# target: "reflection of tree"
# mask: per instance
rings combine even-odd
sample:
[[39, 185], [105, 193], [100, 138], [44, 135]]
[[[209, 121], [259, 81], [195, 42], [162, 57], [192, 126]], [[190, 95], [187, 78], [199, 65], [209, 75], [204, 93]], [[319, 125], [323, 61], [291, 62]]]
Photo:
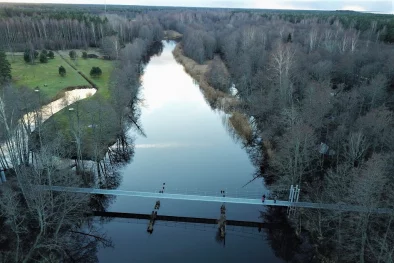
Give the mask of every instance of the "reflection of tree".
[[113, 245], [110, 239], [95, 225], [90, 222], [83, 229], [70, 231], [70, 246], [64, 249], [65, 255], [65, 262], [88, 262], [86, 263], [94, 262], [98, 262], [97, 253], [99, 248], [112, 247]]
[[157, 55], [155, 56], [160, 56], [163, 50], [163, 45], [161, 41], [157, 41], [152, 44], [148, 50], [147, 54], [144, 57], [143, 55], [142, 61], [144, 64], [148, 64], [150, 61], [151, 57]]
[[221, 235], [221, 232], [219, 228], [218, 228], [215, 234], [215, 241], [219, 244], [223, 244], [224, 247], [225, 245], [225, 236], [224, 239]]
[[16, 167], [17, 178], [11, 177], [7, 184], [2, 186], [0, 196], [0, 262], [30, 262], [34, 260], [42, 262], [97, 262], [96, 253], [99, 246], [110, 247], [111, 241], [84, 216], [87, 210], [88, 200], [86, 195], [77, 193], [44, 191], [37, 189], [36, 185], [45, 183], [49, 178], [53, 184], [77, 186], [78, 181], [73, 173], [63, 171], [57, 172], [41, 154], [42, 165], [47, 167], [46, 170], [32, 169], [28, 167]]
[[300, 239], [296, 236], [294, 231], [287, 220], [285, 211], [281, 208], [268, 208], [266, 212], [261, 212], [261, 217], [265, 223], [279, 224], [282, 227], [273, 229], [268, 228], [264, 229], [267, 235], [267, 239], [275, 253], [276, 256], [281, 258], [286, 261], [290, 261], [294, 262], [296, 254], [300, 252], [300, 247], [301, 243]]

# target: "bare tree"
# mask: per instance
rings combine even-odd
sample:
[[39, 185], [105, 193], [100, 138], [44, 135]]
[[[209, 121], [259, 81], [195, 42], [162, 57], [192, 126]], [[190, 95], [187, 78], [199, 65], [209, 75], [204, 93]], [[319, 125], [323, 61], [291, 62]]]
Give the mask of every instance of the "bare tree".
[[293, 184], [301, 184], [303, 176], [310, 173], [312, 168], [311, 165], [313, 161], [318, 157], [317, 140], [310, 126], [302, 124], [297, 124], [292, 128], [282, 137], [278, 143], [278, 149], [275, 153], [270, 163], [282, 176], [280, 179], [283, 185], [287, 186]]
[[363, 161], [363, 159], [369, 146], [365, 136], [363, 135], [362, 131], [357, 131], [359, 132], [354, 132], [350, 133], [348, 137], [347, 142], [344, 146], [344, 154], [346, 159], [351, 165], [355, 165]]
[[270, 67], [273, 77], [273, 81], [277, 82], [279, 93], [280, 98], [282, 101], [282, 105], [286, 105], [287, 103], [291, 102], [292, 98], [292, 94], [291, 71], [293, 69], [295, 62], [295, 51], [291, 44], [285, 44], [279, 43], [277, 49], [272, 53], [272, 57]]
[[107, 37], [103, 38], [101, 47], [104, 54], [108, 56], [111, 60], [112, 59], [118, 60], [119, 59], [121, 47], [117, 36], [109, 36], [111, 37]]

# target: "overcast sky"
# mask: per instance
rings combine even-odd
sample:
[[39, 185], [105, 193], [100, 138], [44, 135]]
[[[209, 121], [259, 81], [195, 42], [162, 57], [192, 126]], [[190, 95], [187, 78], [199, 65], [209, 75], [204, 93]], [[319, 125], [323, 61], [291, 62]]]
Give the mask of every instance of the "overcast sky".
[[386, 13], [393, 13], [393, 6], [394, 0], [378, 0], [374, 1], [356, 0], [317, 0], [313, 1], [307, 0], [298, 0], [294, 1], [280, 0], [66, 0], [68, 1], [60, 0], [9, 0], [5, 2], [45, 3], [75, 3], [98, 4], [104, 4], [105, 1], [109, 4], [141, 5], [164, 6], [183, 6], [206, 7], [220, 7], [243, 8], [281, 9], [293, 9], [316, 10], [344, 10], [367, 11]]

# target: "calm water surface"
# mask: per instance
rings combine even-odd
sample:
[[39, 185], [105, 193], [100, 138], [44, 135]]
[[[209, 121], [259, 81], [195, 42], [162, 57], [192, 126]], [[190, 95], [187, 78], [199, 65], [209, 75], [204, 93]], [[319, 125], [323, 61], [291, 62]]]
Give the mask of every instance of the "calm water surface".
[[[148, 190], [159, 191], [165, 181], [167, 193], [173, 190], [208, 192], [240, 188], [252, 178], [255, 169], [241, 144], [231, 137], [223, 122], [224, 112], [213, 111], [206, 102], [198, 86], [194, 84], [193, 80], [173, 58], [172, 51], [175, 47], [175, 42], [164, 43], [163, 53], [158, 57], [153, 57], [145, 69], [142, 92], [144, 100], [141, 111], [141, 121], [146, 137], [137, 136], [135, 142], [135, 154], [133, 160], [120, 170], [123, 180], [119, 188], [123, 190]], [[146, 231], [147, 221], [139, 220], [114, 219], [102, 225], [114, 242], [114, 248], [101, 249], [98, 254], [100, 262], [268, 262], [282, 262], [275, 255], [267, 241], [264, 233], [252, 228], [228, 228], [225, 244], [215, 241], [216, 231], [214, 226], [159, 222], [155, 226], [153, 234], [149, 235]], [[158, 214], [215, 218], [219, 218], [220, 204], [212, 203], [163, 200]], [[119, 212], [148, 213], [152, 211], [155, 200], [129, 197], [118, 197], [108, 210]], [[260, 207], [244, 205], [227, 205], [227, 218], [239, 220], [260, 221]], [[243, 188], [244, 193], [258, 197], [265, 189], [262, 180], [257, 180]], [[130, 134], [136, 134], [134, 130], [130, 130]]]

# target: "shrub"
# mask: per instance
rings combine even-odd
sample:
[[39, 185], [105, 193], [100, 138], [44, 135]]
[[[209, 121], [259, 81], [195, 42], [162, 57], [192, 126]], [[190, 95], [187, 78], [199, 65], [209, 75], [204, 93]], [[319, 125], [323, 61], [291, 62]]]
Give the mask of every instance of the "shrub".
[[54, 52], [53, 51], [49, 51], [47, 55], [50, 59], [54, 59]]
[[38, 51], [30, 49], [29, 49], [24, 52], [24, 58], [25, 62], [30, 63], [28, 62], [33, 63], [34, 63], [34, 61], [38, 56], [39, 55]]
[[94, 77], [98, 77], [102, 75], [102, 70], [98, 67], [92, 67], [91, 71], [90, 72], [90, 76]]
[[47, 63], [48, 62], [48, 58], [47, 58], [46, 54], [43, 53], [45, 52], [41, 52], [39, 59], [40, 62], [43, 63]]
[[69, 53], [70, 58], [72, 59], [76, 59], [77, 57], [77, 55], [75, 51], [73, 50], [72, 49]]
[[87, 59], [88, 57], [88, 56], [87, 52], [83, 51], [82, 53], [82, 57], [83, 59]]
[[66, 69], [62, 66], [60, 66], [59, 69], [59, 73], [63, 78], [66, 74]]

